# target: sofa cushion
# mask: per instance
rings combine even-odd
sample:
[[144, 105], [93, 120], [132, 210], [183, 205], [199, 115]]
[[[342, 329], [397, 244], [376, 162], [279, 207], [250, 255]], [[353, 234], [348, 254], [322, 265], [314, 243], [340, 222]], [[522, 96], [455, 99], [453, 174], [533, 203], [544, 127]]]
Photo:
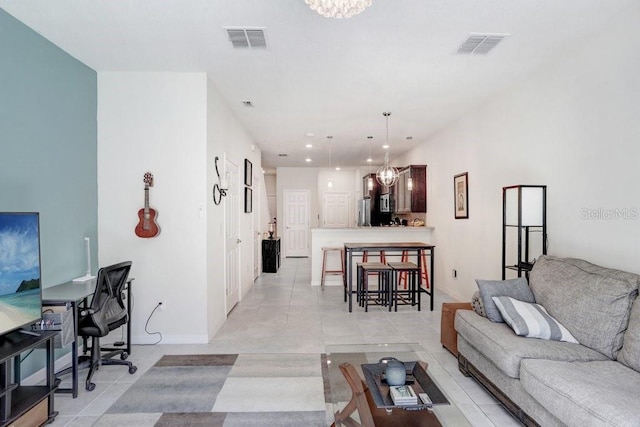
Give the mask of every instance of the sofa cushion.
[[519, 278], [499, 281], [495, 280], [482, 280], [476, 279], [482, 301], [483, 308], [486, 315], [492, 322], [505, 322], [491, 297], [498, 296], [507, 296], [519, 300], [527, 302], [536, 302], [533, 294], [528, 285], [527, 280], [523, 277]]
[[600, 353], [579, 344], [565, 342], [541, 340], [517, 336], [507, 324], [492, 322], [470, 310], [457, 310], [455, 320], [455, 329], [466, 341], [485, 357], [492, 361], [504, 374], [514, 378], [519, 378], [521, 360], [529, 358], [542, 358], [552, 360], [583, 361], [600, 360], [609, 360]]
[[482, 302], [479, 291], [476, 291], [472, 296], [471, 300], [471, 304], [473, 309], [477, 314], [481, 316], [486, 317], [486, 315]]
[[568, 330], [547, 313], [545, 309], [541, 305], [533, 303], [528, 303], [508, 297], [492, 297], [506, 323], [512, 328], [517, 335], [532, 338], [538, 338], [577, 343], [574, 337], [570, 334]]
[[581, 344], [596, 350], [614, 360], [622, 345], [624, 332], [627, 328], [631, 305], [638, 292], [638, 283], [640, 279], [638, 275], [617, 270], [600, 267], [583, 260], [568, 258], [559, 258], [548, 256], [541, 256], [536, 261], [530, 275], [529, 284], [537, 303], [545, 307], [548, 313], [564, 325]]
[[628, 328], [624, 336], [623, 346], [618, 355], [617, 360], [629, 367], [640, 372], [640, 298], [636, 298], [631, 311]]
[[640, 392], [640, 374], [615, 361], [569, 362], [541, 360], [523, 360], [521, 371], [521, 382], [525, 390], [551, 413], [569, 426], [637, 426], [640, 421], [640, 407], [637, 403]]

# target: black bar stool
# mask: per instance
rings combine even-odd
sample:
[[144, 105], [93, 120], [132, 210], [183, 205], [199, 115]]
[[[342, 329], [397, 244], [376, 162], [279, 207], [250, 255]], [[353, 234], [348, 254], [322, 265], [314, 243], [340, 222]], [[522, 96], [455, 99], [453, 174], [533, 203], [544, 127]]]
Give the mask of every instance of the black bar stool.
[[[390, 308], [391, 311], [391, 305], [395, 306], [396, 312], [398, 305], [417, 305], [419, 312], [421, 308], [420, 303], [420, 270], [416, 264], [411, 262], [391, 262], [387, 265], [392, 268], [393, 272], [391, 281]], [[399, 279], [403, 275], [408, 283], [407, 289], [399, 290]]]
[[[357, 294], [360, 305], [365, 307], [365, 312], [368, 311], [369, 302], [371, 302], [385, 306], [389, 304], [390, 299], [389, 297], [391, 288], [391, 277], [392, 269], [386, 264], [375, 262], [367, 262], [365, 263], [358, 263], [358, 275]], [[377, 290], [371, 291], [369, 284], [369, 275], [375, 273], [378, 277], [378, 286]]]

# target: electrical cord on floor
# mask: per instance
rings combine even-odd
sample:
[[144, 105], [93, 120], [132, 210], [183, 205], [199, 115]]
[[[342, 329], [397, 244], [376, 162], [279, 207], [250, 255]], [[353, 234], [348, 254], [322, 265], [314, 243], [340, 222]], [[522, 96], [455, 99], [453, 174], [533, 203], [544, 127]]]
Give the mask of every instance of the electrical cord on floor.
[[149, 316], [145, 324], [145, 332], [150, 335], [158, 335], [159, 339], [154, 343], [146, 344], [139, 344], [142, 345], [148, 345], [146, 346], [152, 345], [156, 345], [162, 341], [162, 334], [159, 332], [149, 332], [148, 329], [148, 325], [153, 315], [156, 311], [162, 304], [163, 303], [158, 303], [152, 311]]

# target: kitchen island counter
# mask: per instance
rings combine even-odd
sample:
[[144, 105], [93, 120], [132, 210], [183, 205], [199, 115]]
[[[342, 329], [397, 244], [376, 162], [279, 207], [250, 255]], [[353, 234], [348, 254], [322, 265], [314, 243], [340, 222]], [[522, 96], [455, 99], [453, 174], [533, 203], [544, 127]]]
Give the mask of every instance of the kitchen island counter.
[[[395, 242], [418, 241], [430, 243], [432, 239], [431, 233], [435, 228], [428, 226], [384, 226], [380, 227], [323, 228], [311, 229], [311, 236], [312, 286], [320, 286], [322, 269], [322, 247], [343, 247], [345, 242]], [[327, 265], [329, 269], [339, 268], [340, 258], [338, 253], [328, 253]], [[325, 281], [326, 286], [343, 286], [340, 276], [328, 276]]]

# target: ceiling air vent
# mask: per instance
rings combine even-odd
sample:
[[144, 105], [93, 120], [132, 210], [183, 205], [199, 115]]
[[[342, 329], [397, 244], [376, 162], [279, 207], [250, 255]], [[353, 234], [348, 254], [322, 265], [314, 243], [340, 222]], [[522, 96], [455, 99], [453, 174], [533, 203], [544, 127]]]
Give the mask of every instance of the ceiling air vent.
[[470, 34], [467, 40], [461, 44], [457, 52], [459, 54], [486, 54], [505, 38], [511, 34], [488, 34], [470, 33]]
[[230, 42], [234, 48], [257, 48], [262, 49], [266, 48], [266, 42], [264, 28], [225, 28]]

